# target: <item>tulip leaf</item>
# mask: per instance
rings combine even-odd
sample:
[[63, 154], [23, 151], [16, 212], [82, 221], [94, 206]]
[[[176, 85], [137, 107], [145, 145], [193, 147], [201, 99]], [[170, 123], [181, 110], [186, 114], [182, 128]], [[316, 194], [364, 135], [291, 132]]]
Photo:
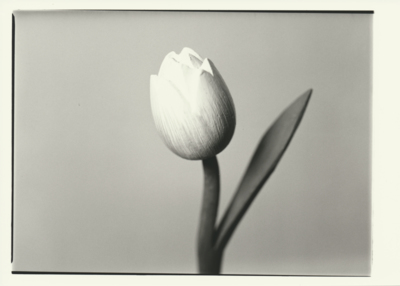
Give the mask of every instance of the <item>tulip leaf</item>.
[[222, 251], [225, 247], [234, 231], [247, 210], [258, 193], [271, 174], [272, 174], [289, 144], [304, 114], [312, 92], [311, 88], [296, 99], [276, 120], [266, 132], [262, 138], [251, 160], [239, 186], [217, 230], [215, 248]]

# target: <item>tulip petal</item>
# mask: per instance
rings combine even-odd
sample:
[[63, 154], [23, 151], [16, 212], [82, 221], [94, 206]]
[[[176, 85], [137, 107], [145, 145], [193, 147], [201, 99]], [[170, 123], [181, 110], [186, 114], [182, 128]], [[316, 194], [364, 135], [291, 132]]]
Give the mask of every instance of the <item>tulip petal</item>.
[[189, 48], [183, 48], [183, 49], [179, 55], [177, 56], [177, 60], [184, 65], [185, 65], [192, 68], [196, 68], [196, 69], [200, 67], [203, 61], [203, 59], [195, 52]]
[[182, 71], [187, 88], [187, 92], [185, 95], [187, 100], [191, 106], [193, 105], [195, 100], [197, 91], [197, 86], [198, 88], [201, 73], [201, 69], [194, 69], [187, 66], [182, 66]]
[[212, 68], [208, 59], [206, 58], [203, 62], [200, 68], [201, 69], [205, 71], [206, 71], [212, 75], [214, 75]]
[[186, 159], [195, 160], [209, 157], [216, 153], [213, 147], [215, 144], [216, 137], [208, 132], [208, 129], [204, 128], [203, 120], [191, 112], [189, 104], [184, 96], [168, 81], [158, 76], [152, 75], [150, 81], [151, 105], [153, 116], [157, 130], [164, 142], [172, 152]]
[[202, 62], [203, 60], [201, 56], [193, 50], [187, 47], [184, 47], [181, 52], [180, 54], [183, 55], [191, 55], [195, 57]]
[[181, 91], [182, 95], [183, 94], [187, 92], [187, 84], [186, 84], [184, 76], [182, 72], [182, 64], [176, 60], [176, 55], [174, 52], [170, 52], [164, 59], [161, 65], [158, 75], [163, 78], [171, 82], [177, 89]]
[[[210, 66], [212, 73], [207, 72], [203, 70], [200, 75], [199, 83], [197, 88], [198, 92], [192, 104], [201, 106], [200, 102], [205, 102], [214, 103], [210, 106], [204, 108], [206, 109], [214, 109], [221, 117], [221, 121], [223, 125], [221, 128], [231, 125], [231, 122], [235, 122], [235, 110], [233, 100], [230, 94], [229, 90], [222, 77], [211, 60], [207, 60], [209, 66]], [[209, 98], [206, 101], [205, 98]]]
[[168, 119], [172, 113], [173, 118], [179, 119], [180, 117], [184, 117], [184, 113], [189, 107], [188, 103], [182, 95], [179, 90], [174, 87], [170, 82], [156, 75], [152, 75], [150, 79], [150, 85], [151, 105], [153, 116], [155, 120], [158, 129], [165, 129], [168, 124]]
[[[216, 154], [223, 150], [229, 143], [232, 138], [235, 129], [236, 121], [234, 104], [228, 88], [220, 75], [214, 66], [213, 70], [214, 76], [208, 72], [203, 70], [199, 70], [200, 73], [198, 77], [193, 76], [192, 81], [193, 89], [195, 93], [193, 97], [189, 102], [192, 113], [202, 120], [203, 128], [209, 131], [209, 138], [213, 138], [211, 143], [219, 142], [218, 147], [215, 151]], [[210, 67], [213, 67], [212, 62]]]
[[191, 62], [193, 67], [197, 69], [200, 68], [203, 62], [194, 56], [193, 55], [189, 55], [190, 59]]
[[188, 140], [185, 132], [182, 132], [182, 124], [183, 126], [190, 116], [189, 111], [190, 109], [187, 101], [175, 87], [168, 81], [161, 77], [154, 75], [152, 75], [150, 79], [150, 85], [151, 107], [156, 127], [163, 140], [171, 150], [181, 156], [180, 150], [176, 151], [176, 146], [184, 146], [186, 141]]
[[183, 111], [188, 108], [188, 104], [186, 100], [176, 88], [168, 81], [158, 76], [153, 75], [150, 79], [150, 85], [151, 105], [153, 116], [155, 120], [158, 129], [161, 131], [160, 129], [165, 129], [168, 124], [168, 118], [169, 114], [173, 114], [173, 117], [176, 118], [183, 116]]

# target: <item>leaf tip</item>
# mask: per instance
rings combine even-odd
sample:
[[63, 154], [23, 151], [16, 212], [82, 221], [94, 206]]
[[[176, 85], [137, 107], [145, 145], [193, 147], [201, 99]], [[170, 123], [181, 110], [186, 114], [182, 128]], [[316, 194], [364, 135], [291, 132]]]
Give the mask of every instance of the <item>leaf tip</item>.
[[308, 98], [310, 98], [313, 92], [313, 90], [314, 89], [310, 88], [302, 95]]

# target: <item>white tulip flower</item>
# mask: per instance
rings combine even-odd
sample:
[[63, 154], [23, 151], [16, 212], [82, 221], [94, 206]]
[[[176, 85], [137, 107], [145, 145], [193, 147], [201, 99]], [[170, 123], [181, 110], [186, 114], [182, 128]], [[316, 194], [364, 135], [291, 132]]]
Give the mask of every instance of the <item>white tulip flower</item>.
[[207, 58], [203, 60], [198, 54], [189, 48], [184, 48], [179, 55], [172, 51], [165, 57], [160, 68], [158, 75], [151, 75], [150, 82], [151, 107], [157, 131], [170, 150], [181, 157], [192, 160], [202, 160], [217, 155], [228, 145], [233, 135], [236, 123], [235, 109], [231, 95], [222, 77], [212, 62]]

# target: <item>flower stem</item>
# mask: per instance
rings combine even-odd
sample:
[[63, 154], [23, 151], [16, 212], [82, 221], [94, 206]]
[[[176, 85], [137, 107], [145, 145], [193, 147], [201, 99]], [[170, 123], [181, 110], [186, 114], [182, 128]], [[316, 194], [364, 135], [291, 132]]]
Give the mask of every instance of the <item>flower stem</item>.
[[219, 274], [220, 272], [222, 257], [222, 251], [218, 251], [214, 248], [216, 237], [216, 227], [215, 227], [218, 209], [220, 183], [218, 162], [216, 156], [203, 160], [204, 178], [204, 186], [203, 201], [201, 211], [200, 224], [198, 236], [198, 256], [199, 270], [200, 274]]

